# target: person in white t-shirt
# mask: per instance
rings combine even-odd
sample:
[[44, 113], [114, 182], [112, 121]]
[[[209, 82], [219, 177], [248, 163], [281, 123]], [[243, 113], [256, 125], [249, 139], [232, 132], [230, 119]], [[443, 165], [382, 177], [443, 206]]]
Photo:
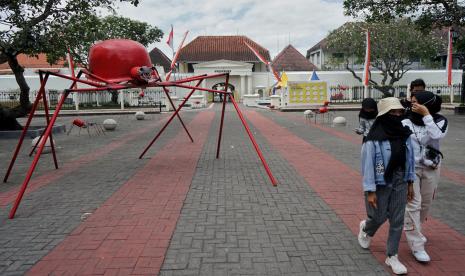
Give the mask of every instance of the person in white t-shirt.
[[426, 221], [439, 180], [440, 174], [440, 164], [443, 156], [440, 150], [440, 141], [447, 134], [448, 126], [448, 122], [446, 118], [438, 113], [441, 108], [442, 100], [440, 96], [428, 91], [423, 91], [415, 94], [412, 98], [412, 104], [411, 111], [406, 119], [402, 121], [403, 125], [408, 126], [412, 132], [411, 136], [412, 140], [415, 158], [415, 167], [416, 179], [414, 183], [414, 199], [407, 204], [405, 215], [405, 221], [404, 228], [409, 246], [416, 260], [420, 262], [429, 262], [430, 258], [425, 249], [426, 238], [422, 232], [422, 224]]

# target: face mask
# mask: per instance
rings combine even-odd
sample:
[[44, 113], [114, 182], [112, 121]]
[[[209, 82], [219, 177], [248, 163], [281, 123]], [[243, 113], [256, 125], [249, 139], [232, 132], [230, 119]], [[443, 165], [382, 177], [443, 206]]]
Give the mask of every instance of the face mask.
[[388, 121], [395, 123], [401, 123], [402, 119], [403, 120], [402, 116], [393, 115], [389, 114], [387, 114]]

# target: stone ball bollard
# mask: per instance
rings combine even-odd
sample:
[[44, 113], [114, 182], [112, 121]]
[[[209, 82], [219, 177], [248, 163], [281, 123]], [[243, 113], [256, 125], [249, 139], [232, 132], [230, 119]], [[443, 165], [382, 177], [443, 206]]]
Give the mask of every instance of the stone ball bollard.
[[[50, 141], [50, 137], [49, 137], [46, 142], [43, 150], [42, 153], [44, 153], [44, 154], [52, 152], [51, 147]], [[41, 137], [39, 136], [38, 136], [34, 138], [31, 143], [31, 147], [34, 147], [39, 140], [39, 142], [35, 150], [35, 152], [37, 152], [40, 145], [40, 143], [39, 138], [41, 141]], [[56, 143], [54, 139], [53, 142], [56, 150]]]
[[306, 110], [304, 111], [304, 115], [306, 118], [310, 118], [314, 116], [314, 112], [311, 110]]
[[347, 121], [345, 117], [344, 117], [338, 116], [340, 117], [335, 117], [333, 120], [333, 125], [336, 126], [345, 126], [347, 123]]
[[139, 120], [144, 120], [145, 118], [145, 113], [142, 111], [137, 111], [135, 114], [136, 119]]
[[105, 130], [109, 131], [113, 131], [117, 127], [117, 123], [116, 120], [112, 119], [105, 119], [103, 122], [103, 126]]

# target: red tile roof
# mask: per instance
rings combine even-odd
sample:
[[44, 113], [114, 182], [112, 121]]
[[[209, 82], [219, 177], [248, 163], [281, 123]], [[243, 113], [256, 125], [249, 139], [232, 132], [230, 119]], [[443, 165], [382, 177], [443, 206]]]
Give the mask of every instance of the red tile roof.
[[155, 48], [151, 50], [149, 54], [151, 59], [152, 64], [157, 65], [163, 66], [163, 67], [166, 73], [167, 72], [170, 70], [171, 62], [170, 58], [169, 58], [159, 49], [155, 47]]
[[278, 71], [312, 71], [317, 69], [315, 65], [310, 62], [296, 49], [291, 45], [289, 45], [281, 51], [275, 58], [272, 63], [273, 68]]
[[227, 60], [249, 62], [259, 62], [259, 59], [254, 54], [246, 45], [244, 42], [248, 43], [258, 51], [265, 59], [270, 60], [270, 56], [269, 51], [247, 37], [245, 36], [199, 36], [182, 48], [178, 60], [181, 62], [203, 62], [223, 59]]
[[[60, 68], [64, 67], [64, 61], [58, 61], [57, 64], [51, 65], [47, 62], [45, 54], [39, 54], [38, 57], [28, 56], [24, 54], [21, 54], [17, 56], [17, 57], [19, 64], [25, 68]], [[10, 69], [10, 68], [7, 62], [6, 63], [0, 64], [0, 70], [3, 69]]]

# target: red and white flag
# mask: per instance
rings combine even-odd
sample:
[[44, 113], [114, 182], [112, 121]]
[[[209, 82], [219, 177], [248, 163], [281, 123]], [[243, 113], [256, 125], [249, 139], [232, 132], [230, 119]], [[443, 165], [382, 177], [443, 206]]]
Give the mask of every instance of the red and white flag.
[[452, 49], [453, 45], [452, 44], [452, 37], [451, 26], [449, 29], [448, 35], [448, 39], [447, 58], [446, 68], [447, 78], [447, 85], [450, 86], [452, 85], [452, 62], [453, 64]]
[[281, 78], [274, 68], [272, 67], [271, 63], [264, 58], [257, 50], [248, 43], [245, 40], [244, 42], [249, 49], [253, 52], [258, 59], [266, 65], [273, 74], [277, 81], [280, 82], [281, 80]]
[[366, 36], [366, 51], [364, 68], [363, 75], [363, 85], [365, 86], [369, 86], [370, 72], [369, 66], [370, 68], [370, 51], [371, 53], [370, 44], [370, 34], [368, 30], [367, 29]]
[[171, 30], [169, 34], [168, 38], [166, 42], [173, 51], [174, 51], [173, 34], [174, 36], [173, 27], [171, 24]]
[[173, 58], [172, 62], [170, 66], [170, 70], [166, 76], [166, 81], [169, 81], [170, 77], [175, 66], [178, 58], [179, 56], [180, 51], [182, 48], [185, 40], [189, 32], [190, 31], [186, 31], [181, 42], [175, 55]]

